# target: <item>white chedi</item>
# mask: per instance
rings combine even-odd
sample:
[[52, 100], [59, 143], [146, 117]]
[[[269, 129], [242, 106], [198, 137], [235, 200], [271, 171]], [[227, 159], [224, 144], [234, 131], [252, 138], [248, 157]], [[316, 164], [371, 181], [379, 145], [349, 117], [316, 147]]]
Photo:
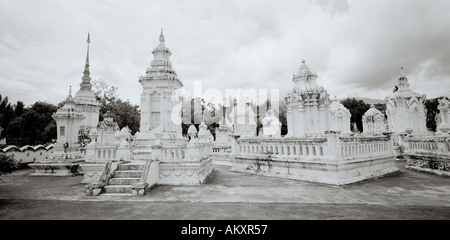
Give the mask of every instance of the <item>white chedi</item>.
[[213, 141], [213, 137], [211, 133], [207, 128], [207, 126], [203, 120], [199, 126], [199, 130], [197, 134], [199, 139], [206, 141]]
[[281, 123], [277, 117], [271, 109], [269, 109], [266, 113], [265, 117], [261, 120], [261, 122], [263, 126], [263, 135], [266, 136], [280, 137], [281, 135]]
[[426, 99], [426, 94], [420, 94], [411, 90], [409, 86], [408, 79], [404, 73], [402, 68], [392, 95], [386, 98], [386, 112], [388, 120], [389, 131], [396, 133], [414, 132], [414, 134], [427, 134], [428, 132], [426, 128], [426, 112], [424, 104]]
[[437, 131], [442, 134], [445, 134], [450, 131], [450, 122], [449, 124], [450, 118], [450, 91], [449, 91], [446, 96], [438, 100], [439, 104], [438, 106], [439, 112], [436, 116]]
[[343, 134], [351, 134], [350, 123], [351, 112], [341, 103], [335, 98], [329, 106], [330, 120], [330, 130], [334, 131], [338, 131]]
[[187, 132], [190, 138], [190, 140], [192, 143], [197, 136], [197, 131], [196, 127], [192, 124], [188, 129], [188, 132]]
[[370, 109], [366, 111], [362, 117], [363, 129], [363, 134], [380, 134], [385, 131], [386, 131], [386, 123], [384, 114], [380, 111], [372, 104], [371, 103]]

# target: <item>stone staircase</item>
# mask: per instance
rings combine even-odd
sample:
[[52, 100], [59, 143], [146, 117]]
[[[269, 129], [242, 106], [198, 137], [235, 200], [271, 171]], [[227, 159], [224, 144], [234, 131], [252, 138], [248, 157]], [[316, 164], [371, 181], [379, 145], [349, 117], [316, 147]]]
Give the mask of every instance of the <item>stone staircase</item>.
[[100, 195], [107, 196], [132, 196], [132, 185], [140, 181], [142, 173], [143, 173], [144, 163], [125, 163], [127, 164], [122, 164], [118, 166], [117, 170], [114, 172], [113, 176], [109, 179], [107, 184], [104, 188], [104, 193]]

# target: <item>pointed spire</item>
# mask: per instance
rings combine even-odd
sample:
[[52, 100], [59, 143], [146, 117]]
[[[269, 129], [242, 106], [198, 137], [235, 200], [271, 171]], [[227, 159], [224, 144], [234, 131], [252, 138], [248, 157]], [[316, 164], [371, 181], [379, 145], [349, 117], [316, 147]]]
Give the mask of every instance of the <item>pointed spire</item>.
[[90, 32], [88, 32], [87, 45], [87, 52], [85, 65], [83, 73], [82, 82], [80, 85], [80, 89], [83, 90], [91, 90], [92, 88], [92, 86], [90, 82], [91, 78], [90, 77], [89, 58], [89, 52], [90, 36]]
[[402, 66], [400, 72], [400, 77], [405, 77], [405, 74]]
[[159, 40], [161, 44], [164, 44], [165, 40], [165, 38], [163, 32], [163, 28], [161, 28], [161, 32], [160, 35]]
[[71, 92], [71, 84], [69, 87], [69, 93], [65, 101], [64, 100], [64, 104], [68, 103], [72, 103], [73, 102], [73, 98]]

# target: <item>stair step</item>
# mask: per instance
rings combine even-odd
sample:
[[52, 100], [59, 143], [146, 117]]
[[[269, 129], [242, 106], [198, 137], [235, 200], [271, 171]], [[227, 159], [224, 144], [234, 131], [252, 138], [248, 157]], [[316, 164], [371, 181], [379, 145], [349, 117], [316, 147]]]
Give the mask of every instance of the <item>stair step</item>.
[[143, 170], [144, 166], [144, 164], [128, 163], [126, 164], [121, 164], [119, 165], [117, 170]]
[[132, 185], [108, 185], [104, 187], [105, 193], [127, 193], [131, 194], [132, 191], [131, 186]]
[[108, 185], [131, 185], [140, 181], [140, 178], [110, 178], [108, 181]]
[[132, 196], [132, 194], [130, 193], [104, 193], [99, 196]]
[[114, 173], [113, 178], [140, 178], [142, 174], [142, 171], [130, 170], [116, 170]]

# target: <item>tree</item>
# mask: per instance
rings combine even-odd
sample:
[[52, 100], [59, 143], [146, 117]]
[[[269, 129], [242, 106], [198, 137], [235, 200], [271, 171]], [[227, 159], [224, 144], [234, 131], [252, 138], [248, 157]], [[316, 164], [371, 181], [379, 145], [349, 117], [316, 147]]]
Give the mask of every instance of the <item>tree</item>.
[[439, 102], [437, 101], [443, 97], [438, 97], [440, 98], [426, 99], [424, 104], [426, 112], [426, 126], [430, 131], [434, 131], [435, 132], [437, 127], [436, 122], [435, 120], [436, 116], [439, 112], [438, 108]]
[[14, 109], [15, 113], [15, 117], [19, 117], [23, 114], [25, 110], [25, 106], [23, 102], [21, 101], [17, 101], [17, 103]]
[[[56, 127], [52, 129], [47, 127], [52, 122], [56, 126], [54, 119], [52, 119], [51, 115], [57, 111], [57, 106], [49, 103], [39, 101], [34, 104], [17, 119], [19, 127], [23, 130], [21, 138], [29, 138], [32, 144], [44, 144], [49, 142], [57, 135], [56, 131]], [[46, 127], [48, 131], [52, 132], [46, 132]]]
[[124, 101], [117, 97], [117, 88], [110, 83], [102, 79], [92, 80], [93, 90], [97, 99], [100, 103], [100, 112], [99, 121], [103, 121], [105, 113], [109, 112], [112, 116], [114, 121], [118, 123], [120, 129], [127, 126], [130, 128], [132, 135], [139, 131], [140, 123], [140, 113], [138, 105], [133, 105], [128, 101]]
[[130, 128], [132, 135], [139, 131], [140, 123], [140, 113], [138, 105], [133, 105], [128, 101], [123, 101], [117, 98], [113, 98], [115, 99], [110, 99], [109, 103], [105, 103], [101, 105], [100, 112], [100, 121], [104, 120], [104, 115], [109, 111], [114, 120], [119, 125], [119, 129], [127, 126]]
[[108, 102], [118, 98], [117, 93], [117, 89], [119, 88], [112, 85], [112, 84], [102, 79], [95, 79], [91, 81], [93, 88], [92, 88], [97, 98], [97, 100], [101, 101], [103, 100]]
[[361, 132], [363, 131], [362, 118], [362, 117], [366, 111], [370, 109], [370, 105], [361, 100], [356, 100], [355, 98], [349, 99], [351, 98], [348, 98], [341, 101], [341, 102], [350, 112], [351, 113], [350, 124], [356, 123], [357, 129]]

